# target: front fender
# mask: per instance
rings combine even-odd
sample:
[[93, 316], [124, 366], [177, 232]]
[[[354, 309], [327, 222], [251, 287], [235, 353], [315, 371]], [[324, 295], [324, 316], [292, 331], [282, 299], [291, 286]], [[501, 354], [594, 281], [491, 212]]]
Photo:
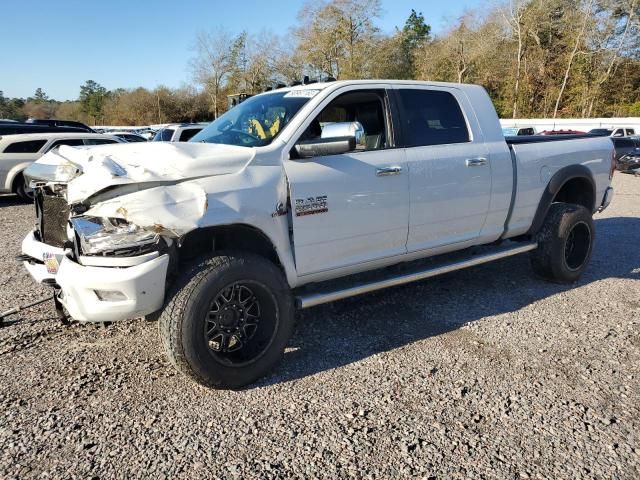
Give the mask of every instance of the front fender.
[[14, 181], [27, 167], [33, 163], [33, 161], [28, 161], [24, 162], [21, 162], [11, 167], [7, 173], [5, 181], [4, 189], [7, 191], [13, 191]]
[[164, 236], [180, 239], [197, 229], [238, 224], [250, 226], [264, 234], [272, 242], [291, 286], [295, 285], [296, 277], [288, 230], [288, 217], [277, 211], [277, 204], [287, 205], [287, 189], [282, 165], [274, 166], [249, 166], [237, 174], [223, 175], [180, 182], [173, 185], [165, 185], [125, 194], [96, 204], [83, 214], [87, 216], [122, 218], [141, 227], [153, 230]]

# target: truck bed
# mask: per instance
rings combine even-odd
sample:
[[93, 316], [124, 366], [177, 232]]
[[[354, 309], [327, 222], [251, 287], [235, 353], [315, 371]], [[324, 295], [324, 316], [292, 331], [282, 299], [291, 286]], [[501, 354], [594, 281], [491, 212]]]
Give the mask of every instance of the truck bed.
[[527, 232], [534, 217], [544, 190], [555, 173], [565, 167], [572, 165], [584, 165], [591, 172], [596, 189], [596, 201], [601, 200], [609, 183], [609, 172], [611, 165], [612, 142], [609, 137], [589, 135], [568, 135], [546, 136], [537, 135], [533, 136], [504, 137], [512, 153], [512, 163], [514, 167], [515, 195], [512, 214], [508, 226], [506, 238], [510, 238]]

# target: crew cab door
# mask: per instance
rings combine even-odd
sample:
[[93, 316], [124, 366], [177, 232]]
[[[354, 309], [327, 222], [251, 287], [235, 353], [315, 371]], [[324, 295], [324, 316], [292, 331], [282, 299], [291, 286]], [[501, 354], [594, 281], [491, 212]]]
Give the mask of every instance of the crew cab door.
[[295, 259], [298, 275], [302, 276], [360, 264], [406, 253], [409, 206], [409, 182], [404, 150], [394, 148], [387, 92], [383, 84], [364, 88], [353, 86], [340, 89], [325, 99], [303, 125], [294, 142], [313, 141], [323, 137], [323, 133], [340, 122], [360, 122], [365, 134], [361, 147], [348, 153], [285, 160], [284, 164], [290, 188]]
[[412, 252], [472, 241], [478, 237], [487, 217], [490, 202], [492, 185], [491, 162], [479, 125], [469, 101], [460, 90], [453, 88], [410, 85], [397, 85], [393, 93], [399, 108], [400, 127], [402, 132], [402, 144], [405, 148], [410, 176], [410, 222], [407, 246], [408, 252]]

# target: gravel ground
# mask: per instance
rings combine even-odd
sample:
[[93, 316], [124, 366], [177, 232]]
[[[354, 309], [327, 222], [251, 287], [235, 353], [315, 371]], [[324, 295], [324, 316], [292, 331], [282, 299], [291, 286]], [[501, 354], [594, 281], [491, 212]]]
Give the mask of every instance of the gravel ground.
[[[0, 384], [0, 478], [238, 478], [393, 478], [415, 476], [426, 478], [574, 478], [640, 479], [640, 177], [616, 174], [616, 196], [609, 210], [596, 216], [597, 245], [590, 269], [578, 284], [560, 287], [533, 278], [526, 255], [419, 283], [300, 312], [297, 331], [278, 371], [260, 383], [241, 392], [207, 390], [186, 380], [171, 368], [164, 356], [157, 335], [157, 325], [139, 320], [105, 326], [87, 325], [60, 326], [50, 304], [27, 311], [16, 324], [0, 330], [1, 377]], [[0, 198], [0, 259], [0, 308], [35, 299], [48, 291], [34, 284], [14, 258], [21, 240], [33, 223], [32, 207], [9, 197]]]

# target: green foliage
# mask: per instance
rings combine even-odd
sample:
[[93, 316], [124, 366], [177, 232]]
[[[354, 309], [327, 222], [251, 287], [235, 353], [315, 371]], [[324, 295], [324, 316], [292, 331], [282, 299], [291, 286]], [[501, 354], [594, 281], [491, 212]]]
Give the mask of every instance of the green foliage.
[[426, 24], [423, 14], [419, 12], [418, 14], [413, 8], [402, 30], [403, 46], [406, 52], [412, 54], [415, 50], [426, 42], [430, 40], [430, 35], [431, 29], [430, 25]]
[[640, 117], [640, 101], [633, 102], [635, 103], [629, 105], [627, 109], [627, 115], [629, 116], [636, 117]]
[[16, 98], [9, 98], [5, 97], [2, 91], [0, 91], [0, 119], [6, 119], [19, 120], [21, 121], [27, 118], [22, 110], [25, 103], [24, 99]]
[[80, 93], [79, 100], [82, 106], [82, 111], [92, 118], [95, 123], [99, 119], [103, 119], [103, 113], [105, 102], [109, 94], [106, 88], [92, 80], [88, 80], [80, 88]]
[[41, 89], [43, 88], [38, 87], [35, 92], [34, 95], [33, 99], [34, 103], [39, 104], [41, 104], [48, 101], [49, 99], [45, 92]]

